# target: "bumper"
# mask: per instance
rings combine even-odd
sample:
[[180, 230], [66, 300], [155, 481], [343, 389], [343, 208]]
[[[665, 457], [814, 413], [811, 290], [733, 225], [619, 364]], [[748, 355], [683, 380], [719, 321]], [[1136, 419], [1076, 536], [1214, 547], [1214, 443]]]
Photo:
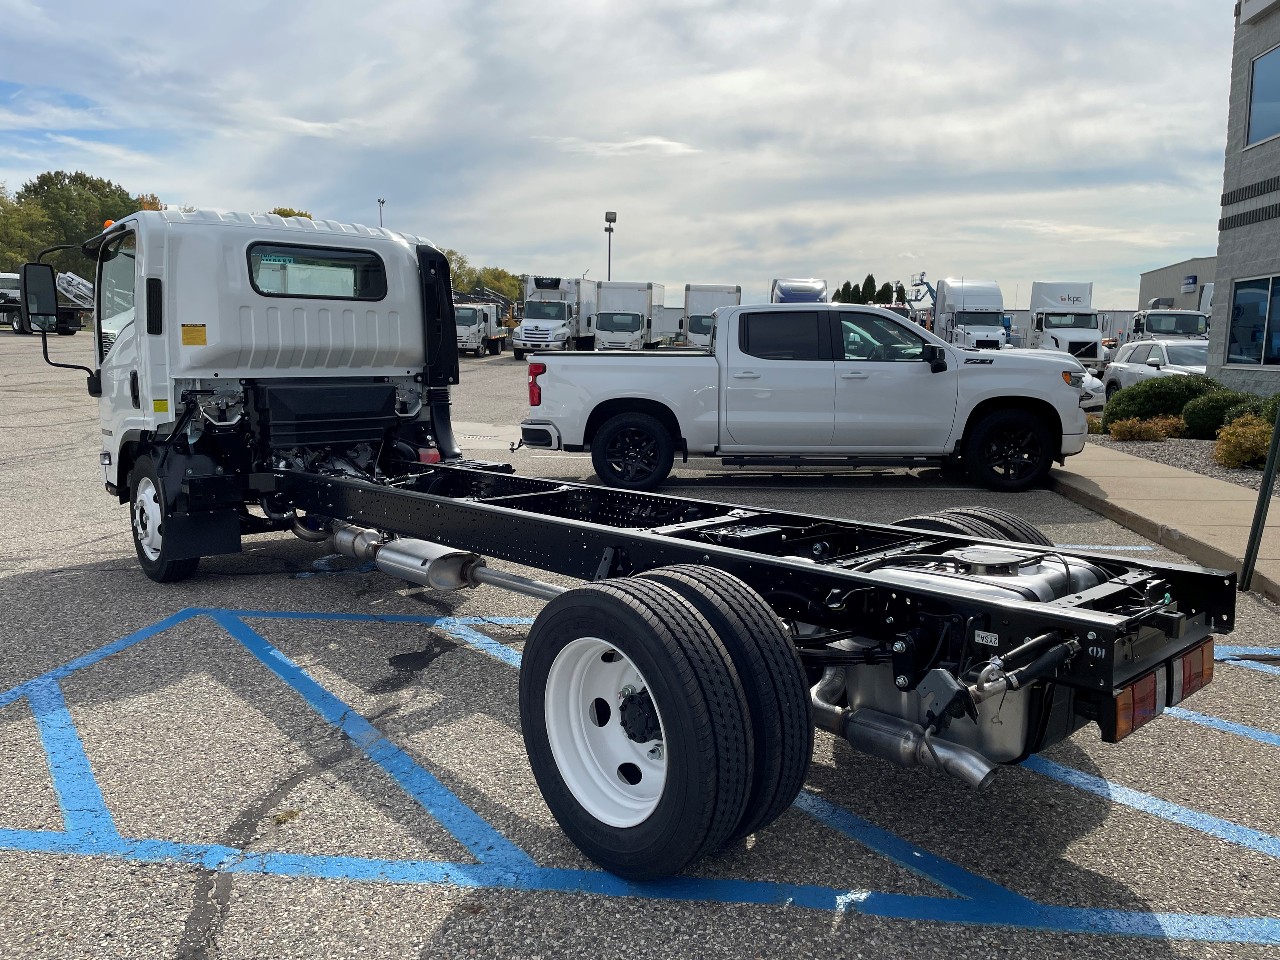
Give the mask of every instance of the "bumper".
[[533, 420], [525, 420], [520, 423], [521, 431], [521, 438], [525, 446], [554, 450], [562, 450], [562, 442], [560, 433], [557, 427], [549, 422]]
[[545, 341], [531, 342], [526, 340], [514, 339], [511, 344], [513, 348], [528, 352], [541, 351], [561, 351], [565, 349], [566, 341], [551, 342]]
[[1087, 433], [1081, 433], [1077, 434], [1064, 434], [1062, 438], [1060, 453], [1062, 457], [1065, 457], [1078, 454], [1084, 449], [1087, 441]]

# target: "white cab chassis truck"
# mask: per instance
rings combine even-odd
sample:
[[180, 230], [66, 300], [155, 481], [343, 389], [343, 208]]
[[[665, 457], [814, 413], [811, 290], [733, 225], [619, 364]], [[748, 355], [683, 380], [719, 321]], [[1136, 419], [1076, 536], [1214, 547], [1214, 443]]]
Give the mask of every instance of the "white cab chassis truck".
[[686, 284], [684, 306], [688, 344], [693, 347], [709, 349], [713, 322], [713, 315], [718, 308], [739, 305], [741, 301], [741, 286], [722, 284]]
[[1103, 358], [1103, 333], [1098, 312], [1091, 307], [1092, 282], [1033, 281], [1030, 302], [1031, 328], [1028, 334], [1027, 348], [1045, 349], [1068, 353], [1080, 360], [1087, 367], [1095, 367]]
[[936, 287], [933, 331], [949, 343], [972, 349], [1000, 349], [1007, 346], [1007, 334], [1003, 324], [1003, 298], [998, 284], [992, 281], [978, 281], [948, 278], [938, 282]]
[[512, 336], [512, 347], [516, 359], [521, 360], [530, 352], [541, 350], [594, 350], [598, 283], [581, 278], [567, 278], [527, 276], [525, 280], [525, 297], [523, 317]]
[[457, 335], [458, 352], [472, 352], [477, 358], [484, 354], [497, 355], [506, 350], [510, 340], [510, 330], [502, 324], [503, 310], [500, 305], [492, 303], [456, 303], [454, 307]]
[[[1196, 691], [1212, 677], [1213, 636], [1234, 624], [1234, 574], [1056, 549], [1036, 528], [999, 509], [961, 508], [880, 524], [515, 476], [508, 465], [462, 459], [449, 426], [449, 385], [457, 380], [455, 325], [447, 259], [428, 242], [377, 228], [298, 219], [159, 211], [126, 216], [83, 247], [96, 266], [95, 339], [85, 374], [98, 402], [107, 493], [127, 506], [138, 565], [156, 585], [198, 577], [201, 557], [239, 552], [244, 537], [284, 530], [389, 575], [439, 591], [501, 587], [545, 602], [524, 644], [518, 687], [520, 724], [534, 778], [555, 820], [589, 858], [624, 878], [640, 880], [676, 874], [704, 855], [764, 829], [790, 806], [805, 782], [815, 727], [843, 737], [856, 749], [906, 767], [926, 767], [981, 788], [998, 772], [1094, 723], [1103, 741], [1116, 742]], [[21, 269], [23, 319], [44, 338], [57, 324], [53, 268], [30, 263]], [[896, 359], [941, 384], [959, 375], [972, 354], [927, 339], [928, 355]], [[546, 364], [652, 362], [657, 354], [551, 354], [529, 363], [533, 405]], [[603, 420], [614, 437], [653, 443], [654, 407]], [[1011, 357], [1010, 374], [1049, 389], [1058, 369], [1041, 356], [1030, 367]], [[576, 580], [571, 588], [490, 567], [487, 556]], [[923, 776], [892, 801], [914, 807], [939, 789]], [[787, 363], [750, 330], [751, 364]], [[706, 353], [681, 359], [716, 377]], [[752, 390], [777, 390], [763, 375]]]
[[646, 282], [604, 281], [599, 283], [595, 342], [597, 350], [634, 350], [648, 349], [659, 344], [664, 339], [661, 330], [665, 289], [663, 285]]

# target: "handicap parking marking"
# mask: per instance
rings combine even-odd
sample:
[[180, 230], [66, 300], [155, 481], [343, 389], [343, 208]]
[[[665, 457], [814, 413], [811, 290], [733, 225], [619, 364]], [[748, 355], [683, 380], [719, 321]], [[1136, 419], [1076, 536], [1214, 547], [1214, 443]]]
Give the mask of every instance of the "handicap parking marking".
[[[1215, 646], [1215, 661], [1267, 674], [1280, 675], [1280, 648], [1229, 646]], [[1250, 659], [1254, 657], [1269, 658], [1277, 662], [1268, 662]]]
[[[484, 625], [515, 626], [531, 624], [530, 618], [336, 614], [194, 608], [184, 610], [0, 694], [0, 707], [25, 699], [34, 717], [62, 813], [63, 831], [0, 829], [0, 849], [116, 858], [136, 863], [185, 864], [223, 872], [360, 881], [591, 894], [646, 899], [788, 906], [896, 919], [1048, 931], [1280, 945], [1280, 918], [1161, 913], [1055, 906], [1034, 901], [924, 849], [806, 790], [797, 800], [796, 809], [869, 850], [937, 885], [948, 896], [924, 896], [756, 880], [682, 877], [634, 883], [602, 871], [541, 867], [404, 751], [251, 627], [250, 620], [411, 623], [434, 629], [516, 668], [521, 653], [483, 634]], [[325, 723], [348, 739], [468, 850], [475, 862], [465, 863], [252, 851], [226, 846], [121, 836], [107, 807], [58, 681], [194, 618], [207, 618], [264, 665]], [[1184, 808], [1034, 756], [1025, 765], [1035, 772], [1205, 834], [1280, 858], [1280, 839]]]

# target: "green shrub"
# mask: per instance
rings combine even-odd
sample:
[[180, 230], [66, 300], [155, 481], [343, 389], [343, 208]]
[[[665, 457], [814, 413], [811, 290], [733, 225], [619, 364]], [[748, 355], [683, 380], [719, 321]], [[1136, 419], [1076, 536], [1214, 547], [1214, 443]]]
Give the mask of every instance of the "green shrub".
[[1218, 430], [1224, 425], [1229, 411], [1251, 401], [1261, 401], [1252, 395], [1227, 389], [1221, 389], [1190, 400], [1183, 409], [1182, 417], [1186, 427], [1186, 436], [1195, 439], [1211, 440], [1216, 438]]
[[1183, 425], [1181, 419], [1176, 417], [1157, 417], [1145, 420], [1134, 418], [1112, 422], [1108, 430], [1112, 438], [1121, 441], [1162, 441], [1171, 436], [1180, 436]]
[[1280, 394], [1276, 394], [1269, 397], [1263, 402], [1262, 411], [1260, 415], [1263, 420], [1270, 425], [1274, 425], [1276, 421], [1278, 408], [1280, 410]]
[[1174, 375], [1150, 378], [1118, 392], [1106, 404], [1103, 414], [1103, 427], [1108, 428], [1116, 421], [1135, 418], [1143, 420], [1162, 415], [1180, 415], [1186, 404], [1193, 399], [1223, 388], [1207, 376], [1193, 375]]
[[1246, 414], [1224, 426], [1219, 432], [1213, 458], [1220, 464], [1227, 467], [1262, 466], [1265, 462], [1271, 438], [1271, 424], [1254, 415]]
[[1263, 418], [1264, 399], [1253, 395], [1248, 395], [1247, 399], [1228, 409], [1224, 416], [1224, 424], [1229, 423], [1247, 414]]

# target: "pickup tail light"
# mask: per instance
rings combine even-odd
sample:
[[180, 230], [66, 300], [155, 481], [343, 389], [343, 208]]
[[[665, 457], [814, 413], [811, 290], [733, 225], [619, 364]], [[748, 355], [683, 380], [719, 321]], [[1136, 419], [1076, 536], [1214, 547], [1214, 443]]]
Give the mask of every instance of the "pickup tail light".
[[528, 382], [529, 404], [533, 408], [541, 405], [541, 387], [537, 382], [537, 377], [546, 372], [546, 364], [539, 362], [530, 362], [528, 365]]
[[1115, 692], [1109, 701], [1104, 700], [1098, 719], [1105, 742], [1117, 742], [1163, 713], [1167, 707], [1176, 705], [1209, 683], [1213, 678], [1214, 650], [1213, 640], [1209, 639]]

